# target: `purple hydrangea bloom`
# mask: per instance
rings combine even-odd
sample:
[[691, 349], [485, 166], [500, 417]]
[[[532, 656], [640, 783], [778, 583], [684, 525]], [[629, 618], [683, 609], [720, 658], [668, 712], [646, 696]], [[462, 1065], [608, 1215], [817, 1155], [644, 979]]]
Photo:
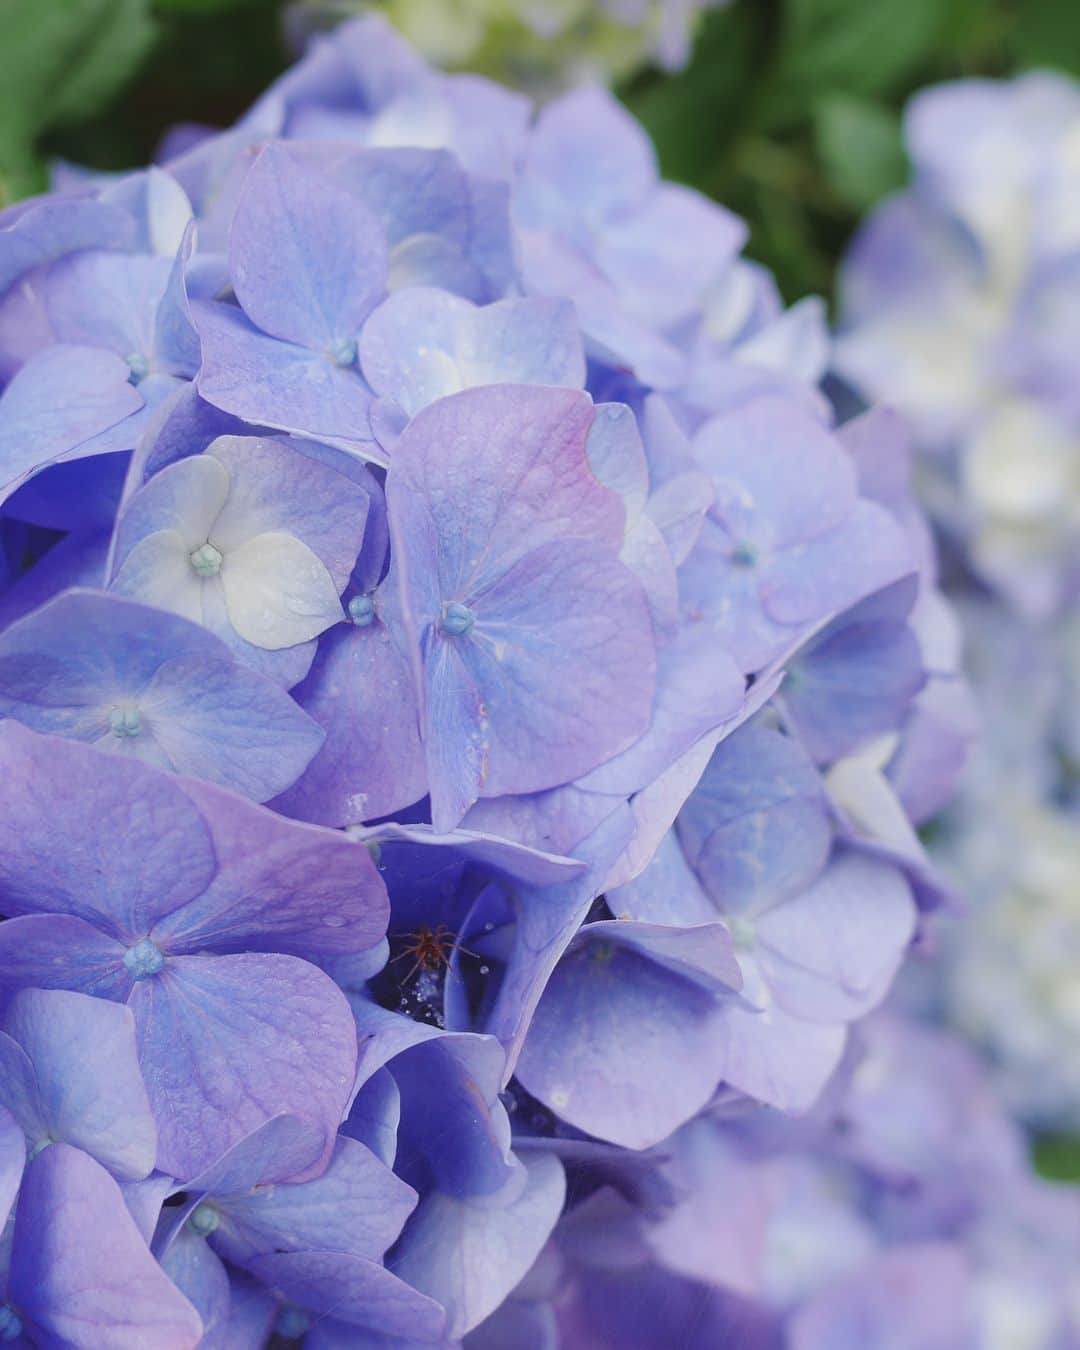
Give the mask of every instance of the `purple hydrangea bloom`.
[[[1072, 618], [1080, 581], [1080, 411], [1077, 399], [1075, 321], [1080, 242], [1074, 203], [1079, 177], [1071, 148], [1080, 120], [1080, 86], [1046, 70], [1010, 80], [965, 80], [921, 91], [909, 104], [904, 125], [914, 172], [909, 186], [875, 211], [861, 229], [844, 264], [841, 292], [843, 319], [834, 362], [839, 373], [868, 399], [885, 389], [910, 422], [928, 499], [954, 558], [949, 585], [959, 607], [985, 735], [961, 802], [948, 819], [942, 843], [952, 872], [977, 904], [963, 938], [952, 938], [940, 999], [956, 1022], [993, 1052], [1003, 1090], [1015, 1110], [1031, 1120], [1074, 1130], [1079, 1118], [1076, 1086], [1058, 1050], [1068, 1025], [1060, 969], [1078, 939], [1070, 905], [1062, 905], [1076, 825], [1075, 749], [1076, 625]], [[956, 688], [932, 675], [918, 699], [907, 744], [889, 774], [913, 819], [924, 819], [943, 804], [934, 786], [937, 770], [955, 751]], [[920, 639], [937, 660], [952, 641], [947, 622], [923, 608]]]
[[[745, 227], [712, 201], [663, 181], [642, 130], [600, 89], [580, 91], [543, 109], [479, 78], [434, 74], [378, 20], [361, 19], [321, 41], [231, 130], [172, 138], [162, 166], [118, 179], [66, 174], [54, 194], [0, 216], [0, 465], [7, 487], [0, 567], [0, 1176], [16, 1214], [0, 1334], [92, 1350], [104, 1345], [366, 1347], [655, 1344], [673, 1333], [772, 1345], [787, 1309], [765, 1299], [740, 1239], [764, 1244], [773, 1203], [747, 1140], [716, 1133], [728, 1118], [809, 1113], [844, 1065], [928, 913], [948, 898], [912, 827], [949, 794], [967, 743], [963, 690], [926, 528], [910, 494], [903, 429], [884, 412], [841, 426], [820, 387], [827, 338], [817, 301], [784, 311], [770, 278], [739, 256]], [[711, 1200], [726, 1187], [746, 1216], [738, 1234], [712, 1238]]]

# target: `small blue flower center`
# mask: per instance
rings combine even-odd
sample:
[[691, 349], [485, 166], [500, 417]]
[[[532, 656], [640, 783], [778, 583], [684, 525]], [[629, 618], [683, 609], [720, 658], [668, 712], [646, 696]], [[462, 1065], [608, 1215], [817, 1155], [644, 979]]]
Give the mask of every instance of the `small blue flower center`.
[[152, 940], [147, 937], [141, 939], [125, 951], [122, 962], [135, 981], [148, 978], [159, 973], [165, 963], [165, 956]]
[[137, 737], [141, 730], [141, 721], [139, 709], [130, 707], [118, 707], [111, 710], [110, 715], [110, 727], [113, 734], [119, 738]]
[[744, 541], [738, 543], [732, 552], [731, 559], [735, 565], [743, 567], [751, 567], [755, 565], [758, 559], [757, 550], [750, 544]]
[[357, 344], [355, 339], [343, 338], [336, 341], [329, 350], [329, 355], [334, 364], [340, 367], [349, 367], [355, 362], [357, 355]]
[[472, 610], [467, 606], [458, 602], [451, 602], [444, 605], [440, 625], [443, 632], [449, 636], [462, 636], [468, 633], [474, 625], [475, 616]]
[[28, 1161], [32, 1161], [54, 1142], [53, 1139], [47, 1137], [38, 1140], [31, 1146], [28, 1152]]
[[131, 384], [137, 385], [149, 374], [150, 366], [148, 359], [140, 353], [135, 352], [128, 355], [125, 359], [130, 371], [129, 380]]
[[188, 1222], [194, 1232], [202, 1236], [207, 1236], [218, 1228], [220, 1221], [219, 1216], [213, 1208], [205, 1204], [199, 1204], [189, 1217]]
[[288, 1339], [299, 1339], [309, 1329], [310, 1321], [308, 1314], [302, 1309], [291, 1306], [285, 1306], [280, 1310], [274, 1329], [279, 1336]]
[[213, 545], [207, 542], [191, 553], [189, 559], [192, 567], [198, 575], [205, 578], [215, 576], [220, 572], [224, 560], [223, 553]]
[[20, 1317], [10, 1305], [5, 1304], [0, 1307], [0, 1341], [13, 1341], [21, 1335], [23, 1330], [23, 1325]]
[[729, 916], [726, 921], [734, 944], [738, 950], [747, 951], [753, 947], [755, 939], [755, 926], [752, 920], [736, 916]]
[[375, 617], [375, 609], [373, 600], [370, 595], [358, 595], [349, 600], [347, 608], [349, 616], [354, 625], [361, 627], [370, 625]]

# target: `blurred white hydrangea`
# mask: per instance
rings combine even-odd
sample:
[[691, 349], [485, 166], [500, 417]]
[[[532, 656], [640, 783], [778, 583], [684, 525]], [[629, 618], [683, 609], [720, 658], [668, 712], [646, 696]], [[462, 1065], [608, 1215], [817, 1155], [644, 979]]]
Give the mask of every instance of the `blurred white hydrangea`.
[[293, 8], [290, 22], [300, 33], [366, 10], [379, 10], [434, 63], [448, 67], [467, 66], [498, 75], [530, 90], [601, 80], [617, 80], [650, 63], [669, 70], [681, 68], [689, 59], [695, 28], [704, 10], [726, 4], [731, 0], [300, 0]]
[[1018, 798], [1004, 803], [1008, 833], [993, 840], [975, 833], [965, 839], [969, 851], [976, 846], [981, 856], [968, 858], [969, 877], [986, 868], [984, 898], [976, 901], [975, 919], [958, 932], [950, 967], [948, 995], [952, 1016], [960, 1027], [988, 1049], [995, 1060], [1002, 1094], [1011, 1108], [1036, 1124], [1075, 1128], [1080, 1122], [1080, 881], [1080, 823], [1069, 813]]
[[876, 209], [860, 231], [842, 269], [842, 323], [836, 351], [836, 370], [868, 398], [887, 398], [909, 416], [922, 446], [931, 504], [974, 570], [1022, 613], [1037, 618], [1063, 612], [1080, 586], [1080, 86], [1063, 76], [1038, 71], [1011, 81], [965, 80], [916, 94], [906, 113], [906, 140], [913, 166], [911, 185]]

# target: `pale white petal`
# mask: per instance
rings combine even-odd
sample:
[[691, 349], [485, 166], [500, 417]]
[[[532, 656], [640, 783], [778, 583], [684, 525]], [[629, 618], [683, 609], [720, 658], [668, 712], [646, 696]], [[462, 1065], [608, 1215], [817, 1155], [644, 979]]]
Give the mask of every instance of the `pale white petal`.
[[272, 650], [293, 646], [310, 640], [344, 617], [338, 593], [324, 564], [309, 547], [293, 536], [282, 532], [262, 532], [228, 552], [221, 573], [227, 611], [233, 627], [242, 638], [256, 646]]

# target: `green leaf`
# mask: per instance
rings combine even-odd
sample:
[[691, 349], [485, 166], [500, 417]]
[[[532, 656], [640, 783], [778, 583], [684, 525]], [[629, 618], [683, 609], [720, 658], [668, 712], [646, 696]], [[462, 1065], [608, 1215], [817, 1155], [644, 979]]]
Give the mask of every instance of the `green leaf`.
[[951, 22], [955, 0], [787, 0], [778, 54], [768, 89], [768, 122], [780, 126], [800, 119], [819, 94], [840, 92], [866, 96], [892, 91], [933, 54], [943, 32]]
[[1023, 0], [1018, 9], [1014, 33], [1014, 41], [1020, 58], [1027, 64], [1055, 66], [1075, 74], [1080, 74], [1080, 9], [1075, 0]]
[[655, 145], [664, 175], [707, 190], [717, 161], [726, 154], [749, 110], [751, 82], [755, 76], [753, 55], [754, 5], [738, 5], [708, 14], [688, 68], [677, 75], [646, 79], [622, 92], [623, 100], [645, 127]]
[[84, 118], [98, 111], [134, 72], [152, 44], [155, 30], [146, 0], [3, 0], [3, 37], [0, 43], [0, 123], [4, 128], [4, 141], [29, 147], [40, 133], [62, 122]]
[[900, 120], [897, 113], [881, 104], [849, 95], [839, 94], [819, 100], [814, 110], [814, 125], [817, 150], [827, 182], [843, 202], [857, 211], [864, 211], [905, 182], [908, 170]]
[[1034, 1146], [1034, 1159], [1036, 1167], [1040, 1174], [1052, 1180], [1080, 1183], [1080, 1136], [1048, 1135], [1036, 1140]]

